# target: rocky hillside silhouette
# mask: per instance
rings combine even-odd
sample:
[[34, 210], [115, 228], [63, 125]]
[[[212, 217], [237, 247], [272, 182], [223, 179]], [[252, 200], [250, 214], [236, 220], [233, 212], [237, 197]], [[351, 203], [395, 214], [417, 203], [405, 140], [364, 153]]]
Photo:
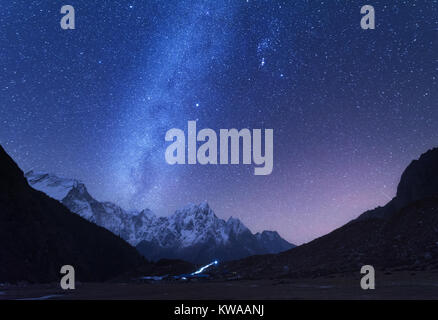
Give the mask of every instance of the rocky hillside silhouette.
[[401, 180], [398, 186], [396, 199], [399, 207], [402, 207], [421, 199], [438, 195], [438, 148], [430, 150], [422, 155], [419, 160], [413, 160], [402, 175]]
[[59, 202], [32, 188], [28, 184], [21, 170], [0, 145], [0, 282], [14, 282], [19, 281], [40, 282], [59, 281], [61, 266], [68, 264], [75, 267], [77, 281], [103, 281], [114, 277], [145, 264], [144, 260], [133, 247], [107, 230], [92, 223], [71, 212]]
[[288, 251], [275, 255], [255, 256], [226, 264], [222, 270], [239, 272], [242, 276], [258, 278], [271, 277], [284, 277], [317, 276], [350, 271], [359, 272], [361, 266], [368, 264], [380, 269], [397, 270], [438, 270], [438, 147], [422, 155], [419, 159], [412, 162], [403, 173], [397, 191], [397, 196], [386, 205], [366, 212], [357, 218], [331, 233]]

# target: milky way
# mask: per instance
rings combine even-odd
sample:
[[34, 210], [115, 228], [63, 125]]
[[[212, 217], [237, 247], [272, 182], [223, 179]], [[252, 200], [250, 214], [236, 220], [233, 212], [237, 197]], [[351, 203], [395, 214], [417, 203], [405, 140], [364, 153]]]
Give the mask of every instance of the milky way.
[[[384, 204], [394, 195], [400, 174], [410, 161], [429, 148], [438, 146], [438, 92], [437, 88], [438, 58], [437, 1], [372, 1], [376, 11], [376, 30], [360, 29], [360, 9], [367, 1], [266, 1], [262, 0], [176, 1], [75, 1], [76, 30], [60, 29], [60, 1], [0, 1], [0, 142], [24, 170], [34, 169], [83, 180], [96, 199], [113, 201], [129, 209], [150, 208], [160, 214], [167, 215], [190, 202], [208, 201], [217, 215], [223, 218], [238, 217], [254, 231], [273, 229], [292, 242], [301, 243], [334, 229], [368, 209]], [[253, 165], [204, 166], [198, 165], [170, 166], [164, 160], [165, 132], [171, 128], [185, 129], [188, 120], [197, 120], [198, 128], [274, 128], [274, 170], [270, 176], [253, 176]]]

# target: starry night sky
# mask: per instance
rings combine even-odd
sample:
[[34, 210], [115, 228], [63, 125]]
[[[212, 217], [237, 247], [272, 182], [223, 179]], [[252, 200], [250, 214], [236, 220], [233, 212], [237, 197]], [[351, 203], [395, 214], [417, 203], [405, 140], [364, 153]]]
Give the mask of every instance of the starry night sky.
[[[430, 148], [438, 146], [438, 5], [436, 0], [378, 1], [315, 0], [277, 1], [254, 0], [166, 1], [138, 0], [2, 1], [0, 7], [0, 142], [24, 170], [33, 169], [82, 180], [96, 199], [112, 201], [127, 209], [149, 208], [161, 215], [167, 215], [190, 202], [207, 201], [220, 218], [239, 217], [253, 232], [268, 229], [276, 230], [289, 241], [299, 244], [326, 233], [354, 218], [367, 209], [384, 204], [394, 195], [400, 175], [409, 162]], [[165, 133], [170, 128], [186, 129], [188, 120], [197, 120], [197, 129], [274, 128], [274, 170], [270, 176], [254, 176], [254, 165], [169, 165], [164, 161]], [[361, 30], [360, 25], [360, 7], [367, 4], [374, 5], [376, 12], [376, 30]], [[76, 30], [62, 30], [60, 7], [65, 4], [74, 5], [76, 12]]]

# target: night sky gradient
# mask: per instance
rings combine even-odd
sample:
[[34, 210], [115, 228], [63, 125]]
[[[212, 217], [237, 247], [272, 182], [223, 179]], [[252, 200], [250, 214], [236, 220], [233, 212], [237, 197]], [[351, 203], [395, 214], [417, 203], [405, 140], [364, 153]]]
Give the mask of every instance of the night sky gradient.
[[[400, 175], [409, 162], [430, 148], [438, 146], [438, 4], [436, 0], [338, 1], [191, 0], [165, 1], [140, 0], [8, 1], [0, 0], [0, 142], [24, 170], [33, 169], [82, 180], [96, 199], [113, 201], [127, 209], [149, 208], [161, 215], [167, 215], [190, 202], [207, 201], [220, 218], [239, 217], [253, 232], [267, 229], [276, 230], [289, 241], [299, 244], [331, 231], [367, 210], [386, 203], [394, 195]], [[188, 120], [197, 120], [197, 129], [274, 128], [274, 169], [270, 176], [254, 176], [254, 165], [167, 165], [164, 156], [166, 131], [172, 128], [186, 129]], [[376, 30], [360, 29], [360, 7], [367, 4], [374, 5], [376, 12]], [[76, 30], [62, 30], [60, 7], [65, 4], [73, 5], [76, 11]]]

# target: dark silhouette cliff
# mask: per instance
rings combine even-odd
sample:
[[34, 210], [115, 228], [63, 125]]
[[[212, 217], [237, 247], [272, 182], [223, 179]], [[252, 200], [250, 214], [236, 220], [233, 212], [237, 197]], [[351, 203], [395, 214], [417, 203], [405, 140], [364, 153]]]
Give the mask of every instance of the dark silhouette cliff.
[[326, 235], [288, 251], [274, 255], [255, 256], [232, 262], [224, 266], [222, 270], [238, 271], [242, 276], [259, 278], [270, 277], [285, 277], [316, 276], [353, 271], [358, 273], [361, 266], [368, 264], [380, 269], [403, 270], [438, 270], [438, 147], [423, 154], [419, 159], [412, 162], [403, 173], [398, 187], [396, 197], [386, 205], [366, 212], [354, 220]]
[[136, 250], [123, 240], [105, 229], [87, 221], [76, 214], [72, 213], [59, 202], [34, 189], [29, 186], [21, 170], [0, 145], [0, 282], [14, 282], [18, 281], [41, 282], [57, 281], [61, 278], [60, 271], [62, 265], [71, 265], [75, 267], [76, 279], [80, 281], [103, 281], [119, 275], [146, 263]]

